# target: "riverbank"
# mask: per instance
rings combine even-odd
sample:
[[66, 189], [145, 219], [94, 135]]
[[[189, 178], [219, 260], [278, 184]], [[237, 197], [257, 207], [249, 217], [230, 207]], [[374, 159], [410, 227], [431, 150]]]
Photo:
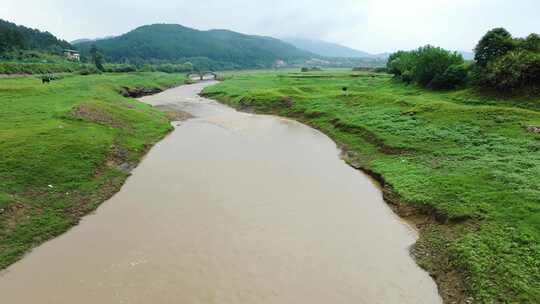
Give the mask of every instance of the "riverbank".
[[537, 186], [540, 182], [539, 136], [533, 127], [540, 124], [539, 97], [500, 99], [482, 96], [469, 90], [449, 92], [435, 92], [395, 83], [388, 75], [363, 73], [291, 73], [283, 74], [236, 75], [221, 84], [206, 89], [204, 94], [241, 110], [272, 114], [294, 118], [323, 131], [344, 148], [346, 160], [374, 176], [384, 185], [385, 199], [392, 204], [397, 212], [415, 222], [421, 233], [421, 238], [411, 250], [420, 265], [429, 271], [438, 284], [441, 295], [446, 303], [463, 302], [536, 302], [540, 300], [540, 204], [540, 192]]
[[156, 92], [183, 83], [185, 77], [180, 75], [157, 73], [132, 73], [83, 76], [68, 75], [44, 85], [36, 78], [0, 79], [0, 270], [16, 261], [30, 249], [62, 233], [74, 225], [86, 214], [117, 192], [129, 174], [129, 170], [135, 166], [150, 147], [161, 139], [172, 129], [166, 114], [137, 101], [122, 96], [143, 95], [147, 92]]
[[192, 119], [174, 124], [176, 129], [152, 148], [119, 191], [92, 215], [85, 217], [77, 227], [34, 250], [0, 276], [0, 294], [7, 303], [24, 303], [87, 304], [110, 302], [149, 303], [277, 303], [380, 303], [433, 304], [441, 302], [435, 283], [409, 256], [408, 249], [416, 240], [416, 233], [393, 214], [383, 201], [378, 187], [370, 178], [347, 165], [339, 156], [339, 151], [333, 141], [322, 133], [296, 121], [268, 115], [248, 115], [198, 95], [203, 88], [216, 82], [203, 82], [179, 87], [139, 99], [157, 108], [171, 109], [192, 115]]

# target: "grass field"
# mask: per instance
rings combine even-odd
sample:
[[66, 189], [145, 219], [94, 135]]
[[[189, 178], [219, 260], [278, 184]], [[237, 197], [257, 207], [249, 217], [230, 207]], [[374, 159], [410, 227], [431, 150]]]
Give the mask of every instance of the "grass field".
[[[230, 75], [225, 82], [206, 89], [205, 94], [240, 109], [291, 117], [318, 128], [331, 137], [345, 149], [348, 161], [380, 178], [385, 184], [385, 196], [403, 214], [415, 219], [417, 213], [423, 214], [425, 219], [416, 221], [421, 227], [421, 238], [412, 251], [419, 263], [433, 275], [439, 286], [442, 296], [447, 302], [464, 300], [471, 295], [477, 302], [488, 303], [501, 302], [540, 303], [540, 136], [533, 127], [540, 126], [540, 97], [497, 98], [479, 94], [468, 89], [449, 92], [433, 92], [395, 82], [387, 75], [377, 74], [333, 72], [329, 73], [266, 73]], [[406, 212], [412, 205], [414, 212]]]
[[155, 73], [113, 74], [86, 76], [67, 76], [43, 86], [39, 78], [0, 79], [0, 270], [18, 259], [32, 247], [65, 231], [98, 205], [118, 190], [128, 175], [126, 168], [135, 165], [147, 149], [169, 132], [171, 127], [165, 115], [140, 102], [121, 96], [119, 92], [139, 88], [158, 89], [181, 83], [185, 77], [177, 75]]

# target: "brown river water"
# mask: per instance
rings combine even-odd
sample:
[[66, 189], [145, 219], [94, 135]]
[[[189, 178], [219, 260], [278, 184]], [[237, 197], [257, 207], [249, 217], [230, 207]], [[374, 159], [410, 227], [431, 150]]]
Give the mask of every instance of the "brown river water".
[[196, 95], [213, 81], [171, 89], [140, 100], [155, 105], [163, 105], [191, 113], [195, 118], [175, 124], [175, 131], [154, 147], [117, 194], [67, 233], [40, 246], [0, 274], [0, 304], [179, 303], [311, 303], [441, 303], [435, 284], [415, 263], [407, 251], [417, 238], [416, 232], [396, 216], [383, 201], [380, 190], [366, 175], [349, 167], [339, 156], [340, 152], [334, 143], [322, 133], [299, 123], [277, 117], [242, 113]]

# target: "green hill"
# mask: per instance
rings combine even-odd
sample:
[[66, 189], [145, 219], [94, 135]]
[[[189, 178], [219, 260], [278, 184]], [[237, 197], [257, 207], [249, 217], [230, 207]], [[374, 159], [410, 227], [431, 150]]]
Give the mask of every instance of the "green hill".
[[7, 52], [18, 50], [37, 50], [58, 53], [62, 51], [62, 49], [71, 48], [71, 45], [67, 42], [59, 39], [50, 33], [22, 26], [0, 19], [0, 55], [4, 56]]
[[140, 27], [123, 35], [117, 37], [95, 41], [87, 41], [75, 45], [84, 55], [89, 53], [91, 46], [95, 45], [104, 55], [108, 62], [152, 63], [161, 62], [190, 62], [199, 68], [225, 69], [244, 68], [264, 68], [274, 66], [279, 59], [289, 63], [307, 59], [316, 55], [298, 49], [291, 45], [274, 38], [258, 36], [246, 35], [226, 30], [216, 30], [202, 31], [174, 24], [155, 24]]

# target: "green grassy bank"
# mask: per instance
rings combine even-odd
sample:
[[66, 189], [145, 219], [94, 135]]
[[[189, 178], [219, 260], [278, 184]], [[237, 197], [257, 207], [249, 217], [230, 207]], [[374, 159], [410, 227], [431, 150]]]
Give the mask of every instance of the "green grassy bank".
[[421, 229], [421, 238], [412, 250], [419, 264], [428, 270], [437, 282], [441, 294], [446, 302], [464, 302], [471, 297], [479, 303], [540, 303], [540, 135], [535, 128], [540, 126], [540, 97], [506, 98], [487, 97], [469, 90], [446, 92], [433, 92], [394, 82], [387, 74], [306, 73], [235, 75], [220, 84], [206, 89], [205, 94], [240, 109], [291, 117], [320, 129], [344, 148], [348, 162], [371, 173], [385, 184], [385, 198], [393, 204], [397, 212], [413, 220]]
[[172, 129], [165, 115], [149, 106], [122, 96], [119, 92], [138, 91], [142, 88], [158, 90], [181, 83], [184, 77], [179, 75], [155, 73], [136, 73], [132, 74], [110, 74], [86, 76], [67, 76], [43, 86], [39, 78], [0, 79], [0, 270], [18, 259], [32, 247], [65, 231], [81, 218], [118, 190], [128, 175], [126, 168], [134, 166], [149, 148]]

